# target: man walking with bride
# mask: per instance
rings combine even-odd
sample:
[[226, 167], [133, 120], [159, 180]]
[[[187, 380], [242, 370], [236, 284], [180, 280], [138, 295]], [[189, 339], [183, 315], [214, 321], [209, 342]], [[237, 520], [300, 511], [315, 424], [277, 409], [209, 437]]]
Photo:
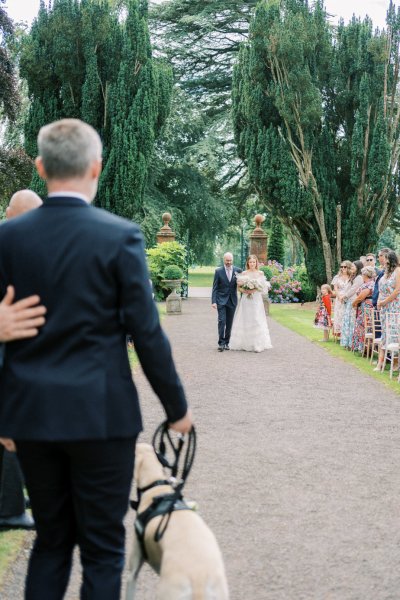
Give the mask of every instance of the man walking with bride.
[[[260, 270], [257, 256], [251, 255], [247, 258], [246, 269], [243, 273], [237, 267], [233, 267], [233, 255], [227, 252], [224, 256], [224, 266], [215, 271], [212, 296], [212, 306], [218, 309], [218, 326], [219, 338], [218, 347], [219, 351], [226, 349], [260, 352], [272, 347], [262, 296], [267, 293], [270, 285], [266, 280], [265, 276]], [[242, 296], [237, 309], [237, 291], [241, 292]], [[228, 267], [232, 268], [232, 278], [229, 280]]]

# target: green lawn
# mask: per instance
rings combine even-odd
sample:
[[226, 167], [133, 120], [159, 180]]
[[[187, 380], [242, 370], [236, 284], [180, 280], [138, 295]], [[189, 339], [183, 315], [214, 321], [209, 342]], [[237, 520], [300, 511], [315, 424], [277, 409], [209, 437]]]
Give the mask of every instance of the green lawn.
[[16, 558], [22, 546], [24, 540], [26, 536], [26, 532], [22, 530], [12, 530], [8, 531], [0, 532], [0, 588], [5, 574], [8, 568]]
[[335, 343], [332, 338], [327, 342], [322, 342], [323, 332], [313, 327], [313, 322], [316, 310], [303, 308], [295, 304], [270, 304], [270, 316], [284, 326], [307, 338], [312, 342], [318, 344], [333, 356], [337, 358], [353, 365], [364, 373], [383, 383], [398, 394], [400, 394], [400, 383], [397, 382], [397, 377], [395, 374], [392, 380], [389, 379], [388, 366], [385, 373], [381, 373], [373, 372], [373, 367], [367, 359], [362, 357], [356, 353], [353, 353], [341, 347], [339, 343]]
[[215, 267], [204, 266], [206, 267], [198, 267], [189, 270], [189, 286], [194, 287], [212, 287], [213, 280], [215, 269]]

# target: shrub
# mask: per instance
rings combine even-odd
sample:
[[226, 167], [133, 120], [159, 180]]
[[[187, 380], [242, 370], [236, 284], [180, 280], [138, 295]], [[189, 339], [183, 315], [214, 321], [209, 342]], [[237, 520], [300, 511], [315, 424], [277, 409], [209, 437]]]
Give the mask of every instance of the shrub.
[[170, 290], [161, 282], [165, 279], [164, 274], [165, 270], [168, 265], [173, 265], [177, 266], [184, 272], [186, 265], [186, 250], [183, 245], [175, 241], [176, 242], [167, 242], [157, 245], [157, 246], [146, 251], [151, 280], [152, 279], [154, 293], [157, 300], [163, 300], [168, 294]]
[[307, 270], [305, 265], [300, 265], [296, 267], [295, 266], [294, 275], [295, 278], [300, 281], [301, 285], [301, 292], [299, 295], [299, 300], [302, 302], [311, 302], [315, 301], [317, 293], [315, 285], [310, 281]]
[[183, 275], [183, 271], [182, 270], [179, 266], [175, 265], [168, 265], [165, 269], [163, 274], [163, 278], [167, 280], [175, 280], [182, 279]]
[[269, 292], [269, 298], [272, 303], [282, 303], [299, 302], [301, 299], [302, 287], [301, 283], [295, 275], [295, 268], [289, 267], [284, 270], [282, 265], [278, 261], [268, 261], [268, 264], [260, 267], [272, 286]]

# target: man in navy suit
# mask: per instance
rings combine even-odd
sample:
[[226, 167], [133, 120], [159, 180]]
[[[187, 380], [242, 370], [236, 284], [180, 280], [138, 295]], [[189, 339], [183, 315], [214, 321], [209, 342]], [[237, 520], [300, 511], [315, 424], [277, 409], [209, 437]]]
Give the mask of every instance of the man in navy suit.
[[215, 270], [212, 291], [212, 307], [218, 311], [218, 351], [229, 350], [229, 344], [233, 319], [237, 304], [237, 292], [236, 273], [240, 273], [241, 269], [233, 265], [233, 256], [230, 252], [226, 252], [223, 258], [223, 266]]
[[39, 156], [36, 160], [37, 173], [47, 182], [48, 196], [41, 207], [0, 226], [0, 298], [10, 283], [15, 287], [17, 300], [37, 293], [47, 310], [45, 323], [35, 338], [6, 343], [3, 368], [0, 377], [0, 436], [10, 444], [14, 441], [23, 470], [36, 524], [37, 536], [30, 558], [25, 595], [25, 600], [62, 600], [68, 584], [74, 545], [79, 544], [83, 575], [81, 597], [87, 600], [117, 600], [120, 595], [121, 574], [124, 561], [124, 535], [123, 519], [127, 509], [133, 471], [135, 442], [142, 427], [140, 410], [126, 350], [126, 334], [132, 335], [137, 353], [145, 373], [162, 404], [172, 428], [182, 434], [190, 431], [192, 423], [184, 392], [173, 362], [169, 343], [161, 329], [150, 287], [141, 232], [135, 224], [89, 205], [96, 193], [101, 167], [101, 144], [99, 136], [91, 127], [76, 119], [65, 119], [41, 128], [38, 138]]

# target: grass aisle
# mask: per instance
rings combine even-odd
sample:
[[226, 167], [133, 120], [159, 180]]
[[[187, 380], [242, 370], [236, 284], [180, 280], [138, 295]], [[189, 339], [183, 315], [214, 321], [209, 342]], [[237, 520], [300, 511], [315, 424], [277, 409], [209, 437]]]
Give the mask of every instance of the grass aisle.
[[339, 343], [335, 343], [332, 338], [327, 342], [322, 342], [322, 331], [315, 328], [313, 324], [316, 308], [305, 308], [295, 304], [270, 304], [270, 316], [280, 324], [297, 333], [305, 337], [312, 342], [318, 344], [333, 356], [353, 365], [364, 373], [383, 383], [393, 391], [400, 395], [400, 383], [397, 382], [397, 372], [391, 381], [389, 378], [388, 367], [385, 373], [378, 373], [373, 371], [373, 367], [367, 359], [362, 357], [357, 353], [351, 352], [341, 347]]

